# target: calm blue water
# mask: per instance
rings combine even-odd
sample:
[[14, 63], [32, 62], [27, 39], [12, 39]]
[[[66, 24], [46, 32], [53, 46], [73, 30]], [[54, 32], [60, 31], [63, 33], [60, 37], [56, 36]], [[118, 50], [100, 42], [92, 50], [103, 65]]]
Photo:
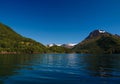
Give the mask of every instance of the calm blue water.
[[0, 84], [120, 84], [120, 55], [97, 55], [79, 54], [35, 54], [33, 55], [0, 55]]

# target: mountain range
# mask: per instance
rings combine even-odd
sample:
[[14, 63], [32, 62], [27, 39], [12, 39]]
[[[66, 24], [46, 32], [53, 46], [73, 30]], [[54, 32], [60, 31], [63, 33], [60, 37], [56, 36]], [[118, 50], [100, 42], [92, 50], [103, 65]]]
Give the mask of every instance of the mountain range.
[[52, 43], [54, 44], [49, 44], [46, 46], [50, 47], [55, 46], [59, 46], [71, 49], [76, 45], [76, 43], [72, 43], [64, 44], [58, 44]]
[[112, 34], [103, 30], [95, 30], [93, 31], [89, 34], [87, 38], [86, 38], [81, 42], [74, 47], [73, 50], [78, 53], [88, 53], [97, 54], [101, 53], [105, 54], [120, 53], [120, 36], [115, 34], [115, 35]]
[[83, 41], [77, 44], [64, 44], [57, 46], [59, 45], [54, 45], [47, 47], [45, 46], [41, 43], [29, 38], [24, 37], [17, 33], [9, 27], [1, 23], [0, 24], [0, 53], [3, 54], [7, 54], [26, 53], [30, 54], [35, 53], [83, 53], [98, 54], [102, 53], [102, 54], [104, 53], [105, 54], [120, 53], [120, 36], [116, 34], [114, 35], [110, 33], [103, 30], [95, 30], [90, 33]]

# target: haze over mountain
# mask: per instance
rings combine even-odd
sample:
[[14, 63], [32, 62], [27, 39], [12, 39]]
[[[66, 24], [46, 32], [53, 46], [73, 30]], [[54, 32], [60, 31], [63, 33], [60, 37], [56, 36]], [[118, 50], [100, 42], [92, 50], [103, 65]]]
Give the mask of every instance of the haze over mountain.
[[64, 44], [58, 44], [52, 43], [54, 44], [49, 44], [46, 46], [50, 47], [55, 46], [59, 46], [71, 49], [72, 48], [76, 45], [76, 43], [72, 43]]
[[95, 30], [91, 32], [87, 38], [84, 39], [86, 40], [84, 40], [75, 46], [75, 47], [72, 49], [78, 53], [96, 53], [94, 54], [103, 53], [120, 53], [120, 36], [118, 35], [114, 35], [110, 33], [103, 30]]

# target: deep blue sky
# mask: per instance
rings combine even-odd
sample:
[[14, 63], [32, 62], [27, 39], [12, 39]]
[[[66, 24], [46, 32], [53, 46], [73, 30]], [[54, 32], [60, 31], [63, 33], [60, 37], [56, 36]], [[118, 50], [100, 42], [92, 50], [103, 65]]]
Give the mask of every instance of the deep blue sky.
[[89, 33], [95, 29], [102, 29], [112, 33], [115, 34], [115, 33], [120, 35], [120, 0], [0, 0], [0, 22], [1, 22], [9, 26], [14, 30], [20, 34], [26, 37], [32, 38], [33, 39], [44, 44], [55, 43], [77, 43], [83, 40]]

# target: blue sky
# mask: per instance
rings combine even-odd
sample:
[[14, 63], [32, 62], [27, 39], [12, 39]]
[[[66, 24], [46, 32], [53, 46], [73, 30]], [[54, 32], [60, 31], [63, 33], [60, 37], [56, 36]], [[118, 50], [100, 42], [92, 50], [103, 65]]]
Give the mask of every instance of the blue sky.
[[26, 37], [32, 38], [33, 39], [44, 44], [55, 43], [59, 44], [60, 43], [78, 43], [84, 39], [89, 33], [95, 29], [101, 29], [105, 30], [114, 34], [119, 34], [120, 36], [120, 0], [0, 0], [0, 22], [1, 22], [9, 26], [14, 30], [20, 34]]

